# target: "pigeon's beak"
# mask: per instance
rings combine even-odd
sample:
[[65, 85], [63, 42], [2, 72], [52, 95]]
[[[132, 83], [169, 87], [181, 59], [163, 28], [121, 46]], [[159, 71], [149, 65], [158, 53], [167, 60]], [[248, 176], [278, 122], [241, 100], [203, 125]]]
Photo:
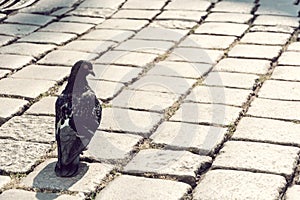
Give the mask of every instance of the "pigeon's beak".
[[93, 70], [89, 70], [89, 74], [93, 75], [91, 76], [96, 76]]

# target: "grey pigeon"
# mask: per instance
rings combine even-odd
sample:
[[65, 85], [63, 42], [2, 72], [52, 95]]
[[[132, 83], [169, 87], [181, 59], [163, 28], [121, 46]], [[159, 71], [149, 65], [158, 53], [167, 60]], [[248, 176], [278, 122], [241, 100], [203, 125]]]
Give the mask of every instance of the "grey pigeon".
[[71, 73], [68, 79], [68, 83], [62, 93], [57, 99], [55, 106], [56, 116], [55, 128], [56, 132], [56, 138], [58, 149], [58, 162], [56, 163], [55, 172], [58, 177], [71, 177], [76, 175], [78, 171], [80, 160], [80, 155], [86, 148], [100, 124], [102, 108], [94, 92], [88, 84], [86, 77], [90, 74], [95, 76], [91, 62], [80, 60], [71, 68]]

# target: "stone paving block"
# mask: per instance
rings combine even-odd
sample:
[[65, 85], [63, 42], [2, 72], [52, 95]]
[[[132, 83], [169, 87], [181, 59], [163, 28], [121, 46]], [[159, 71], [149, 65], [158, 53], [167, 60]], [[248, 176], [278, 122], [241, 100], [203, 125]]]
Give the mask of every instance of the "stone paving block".
[[86, 0], [80, 4], [79, 7], [86, 8], [96, 8], [94, 7], [99, 8], [117, 8], [125, 1], [123, 0], [116, 0], [112, 1], [100, 0]]
[[204, 81], [205, 86], [206, 85], [213, 86], [230, 87], [247, 89], [251, 89], [253, 86], [255, 82], [255, 80], [259, 78], [259, 76], [250, 74], [233, 73], [225, 72], [211, 72], [208, 76]]
[[[63, 80], [66, 76], [68, 76], [71, 70], [67, 67], [62, 67], [38, 65], [30, 65], [26, 67], [15, 73], [11, 76], [12, 78], [31, 79], [42, 80], [59, 81]], [[38, 77], [37, 75], [38, 73]]]
[[55, 121], [54, 117], [45, 116], [41, 116], [21, 115], [23, 116], [18, 116], [14, 117], [0, 127], [0, 137], [3, 138], [10, 138], [10, 139], [23, 141], [32, 142], [53, 143], [55, 140], [55, 131], [54, 129]]
[[62, 47], [61, 49], [66, 50], [80, 51], [84, 52], [95, 53], [102, 53], [106, 51], [117, 43], [109, 41], [104, 41], [86, 40], [75, 40]]
[[235, 121], [238, 117], [241, 110], [241, 108], [216, 104], [209, 104], [189, 103], [183, 103], [180, 108], [176, 112], [170, 119], [172, 121], [178, 121], [196, 123], [214, 124], [225, 125], [229, 125]]
[[288, 26], [280, 25], [273, 26], [265, 25], [254, 25], [248, 30], [256, 32], [270, 32], [281, 33], [285, 33], [292, 34], [294, 32], [294, 28]]
[[249, 32], [251, 33], [246, 33], [240, 41], [241, 43], [258, 44], [277, 45], [282, 45], [282, 46], [286, 44], [291, 36], [290, 34], [279, 33], [261, 32]]
[[56, 10], [58, 8], [68, 7], [72, 7], [77, 1], [78, 0], [40, 0], [33, 5], [29, 7], [25, 8], [20, 11], [24, 12], [41, 13], [43, 14], [46, 13], [49, 13]]
[[220, 22], [208, 22], [198, 26], [200, 27], [195, 30], [195, 33], [206, 34], [226, 35], [233, 36], [240, 36], [248, 29], [249, 25], [243, 24], [228, 23]]
[[253, 23], [255, 25], [264, 25], [281, 26], [285, 26], [298, 27], [299, 23], [297, 18], [293, 17], [283, 16], [265, 15], [260, 15], [259, 14]]
[[44, 28], [41, 29], [41, 31], [57, 32], [70, 33], [78, 34], [80, 35], [86, 32], [94, 26], [95, 25], [79, 23], [67, 22], [54, 22]]
[[300, 74], [300, 68], [296, 66], [277, 66], [274, 70], [271, 77], [273, 79], [283, 80], [296, 81], [300, 81], [299, 72]]
[[136, 39], [157, 40], [172, 41], [178, 42], [176, 41], [178, 41], [185, 36], [188, 32], [187, 30], [179, 30], [163, 28], [152, 27], [149, 27], [145, 28], [139, 32], [133, 37]]
[[148, 173], [158, 175], [168, 175], [187, 183], [191, 184], [195, 184], [196, 177], [196, 173], [201, 169], [206, 168], [212, 161], [211, 157], [205, 156], [201, 156], [191, 153], [187, 151], [177, 151], [154, 149], [148, 149], [146, 150], [142, 150], [124, 167], [123, 171], [127, 173], [134, 174], [141, 174]]
[[248, 172], [244, 171], [222, 170], [212, 170], [207, 173], [201, 181], [194, 191], [193, 195], [193, 199], [198, 200], [225, 199], [246, 200], [244, 199], [254, 200], [279, 199], [280, 194], [285, 187], [286, 181], [284, 177], [276, 175], [257, 173]]
[[292, 43], [288, 46], [287, 51], [300, 51], [300, 42], [294, 42]]
[[41, 159], [41, 157], [46, 155], [46, 153], [50, 150], [51, 146], [48, 144], [36, 143], [20, 141], [4, 139], [1, 139], [0, 142], [1, 147], [0, 154], [1, 159], [0, 160], [0, 170], [3, 171], [10, 173], [24, 173], [28, 172], [37, 161]]
[[105, 18], [110, 18], [116, 11], [116, 9], [108, 8], [83, 8], [79, 7], [74, 10], [68, 13], [68, 15], [75, 16], [91, 17], [102, 18], [107, 19]]
[[57, 159], [49, 159], [44, 162], [35, 168], [35, 170], [22, 180], [20, 184], [21, 186], [40, 189], [59, 190], [67, 191], [90, 192], [94, 191], [96, 188], [110, 171], [113, 170], [113, 166], [105, 164], [97, 163], [91, 163], [81, 162], [79, 168], [79, 172], [76, 176], [67, 179], [62, 177], [57, 177], [54, 171], [55, 166]]
[[214, 66], [213, 71], [235, 72], [245, 73], [262, 74], [266, 74], [271, 65], [271, 63], [269, 60], [253, 59], [249, 59], [231, 58], [224, 58]]
[[217, 127], [191, 124], [179, 122], [165, 122], [161, 124], [151, 137], [154, 143], [158, 144], [162, 144], [175, 149], [193, 149], [197, 153], [201, 155], [207, 155], [213, 153], [218, 146], [219, 146], [224, 139], [226, 131], [226, 129]]
[[247, 113], [248, 114], [252, 116], [253, 116], [278, 119], [293, 120], [300, 120], [299, 113], [300, 104], [299, 102], [287, 101], [281, 101], [275, 100], [263, 99], [257, 98], [252, 104]]
[[119, 30], [112, 30], [106, 29], [108, 30], [102, 29], [96, 29], [98, 30], [94, 30], [84, 35], [81, 39], [90, 40], [97, 40], [108, 41], [121, 42], [127, 39], [133, 35], [135, 33], [131, 31]]
[[109, 200], [113, 199], [118, 200], [122, 199], [123, 200], [139, 200], [141, 199], [146, 200], [150, 200], [154, 199], [159, 200], [166, 200], [164, 199], [173, 200], [181, 199], [191, 188], [188, 184], [167, 180], [148, 178], [138, 177], [125, 175], [121, 175], [114, 180], [103, 190], [96, 196], [96, 200]]
[[[261, 15], [277, 15], [288, 16], [292, 16], [297, 17], [299, 14], [299, 6], [297, 5], [293, 5], [292, 2], [286, 1], [283, 3], [284, 1], [274, 3], [265, 1], [264, 3], [261, 3], [256, 12], [256, 14]], [[286, 4], [288, 3], [289, 5]]]
[[195, 62], [211, 64], [215, 64], [218, 60], [222, 59], [221, 58], [224, 54], [224, 52], [219, 50], [202, 49], [196, 48], [192, 48], [178, 47], [180, 48], [176, 48], [167, 59], [169, 61], [176, 61]]
[[145, 76], [140, 79], [133, 84], [134, 85], [128, 86], [132, 89], [137, 90], [150, 91], [154, 91], [166, 93], [183, 94], [185, 94], [188, 90], [188, 89], [192, 87], [195, 82], [196, 84], [196, 80], [191, 79], [187, 79], [175, 77], [159, 76], [154, 76], [148, 75], [150, 76]]
[[14, 23], [25, 24], [32, 25], [43, 26], [49, 23], [55, 19], [55, 17], [43, 15], [34, 14], [26, 13], [18, 13], [14, 15], [8, 17], [4, 22]]
[[142, 140], [142, 137], [135, 135], [127, 134], [111, 133], [101, 131], [97, 131], [93, 137], [88, 147], [88, 150], [84, 152], [84, 157], [86, 157], [100, 161], [108, 160], [112, 162], [115, 162], [119, 160], [123, 160], [127, 158], [130, 154], [136, 144]]
[[180, 30], [189, 30], [193, 28], [193, 27], [197, 25], [197, 22], [193, 21], [189, 21], [175, 20], [155, 20], [148, 26], [150, 27], [166, 29], [170, 29], [175, 31]]
[[298, 185], [294, 185], [290, 187], [287, 189], [287, 190], [285, 198], [287, 200], [297, 200], [299, 198], [300, 192], [300, 186]]
[[88, 24], [94, 24], [96, 25], [101, 23], [105, 21], [105, 19], [101, 18], [92, 17], [88, 17], [72, 16], [67, 16], [59, 20], [62, 22], [74, 22]]
[[149, 23], [147, 20], [139, 20], [121, 19], [107, 19], [102, 23], [96, 26], [97, 29], [111, 29], [128, 30], [139, 30], [145, 26], [145, 25]]
[[8, 176], [2, 176], [1, 174], [0, 179], [0, 189], [4, 188], [2, 187], [4, 186], [10, 182], [11, 180], [12, 179]]
[[7, 44], [11, 42], [15, 39], [15, 37], [9, 36], [0, 35], [0, 46], [6, 45]]
[[237, 106], [241, 106], [247, 101], [247, 97], [249, 96], [252, 91], [250, 90], [235, 89], [229, 88], [217, 87], [197, 86], [191, 92], [186, 98], [186, 101], [190, 101], [200, 103], [213, 103], [231, 105]]
[[163, 41], [159, 41], [141, 40], [132, 39], [124, 42], [115, 48], [115, 50], [120, 50], [138, 52], [151, 53], [158, 54], [162, 54], [166, 53], [169, 49], [175, 45], [173, 42]]
[[9, 70], [4, 70], [0, 69], [0, 78], [2, 78], [6, 76], [8, 74], [12, 72]]
[[72, 10], [74, 9], [72, 7], [68, 8], [67, 7], [65, 8], [60, 8], [57, 10], [51, 13], [51, 16], [55, 16], [59, 17], [66, 14]]
[[128, 0], [122, 7], [122, 8], [127, 9], [136, 9], [147, 10], [158, 9], [158, 10], [162, 8], [165, 4], [166, 3], [165, 0], [147, 1], [132, 0]]
[[41, 115], [50, 115], [54, 116], [55, 114], [55, 102], [57, 98], [58, 97], [49, 96], [47, 97], [45, 97], [40, 100], [32, 105], [25, 113], [26, 114]]
[[272, 99], [289, 100], [300, 100], [300, 82], [292, 82], [282, 81], [270, 80], [266, 80], [268, 81], [264, 82], [263, 86], [260, 90], [258, 94], [259, 97], [262, 98]]
[[290, 177], [293, 173], [296, 166], [297, 165], [298, 155], [300, 149], [296, 147], [285, 146], [263, 143], [252, 142], [236, 141], [230, 141], [225, 143], [219, 154], [216, 158], [212, 165], [214, 169], [215, 168], [225, 168], [243, 170], [248, 170], [278, 174]]
[[50, 88], [54, 86], [55, 82], [53, 81], [44, 80], [24, 79], [5, 78], [0, 80], [0, 86], [1, 84], [0, 90], [0, 94], [12, 95], [16, 95], [24, 97], [32, 98], [36, 98], [37, 97], [41, 94], [45, 92]]
[[53, 45], [47, 44], [42, 44], [24, 43], [14, 43], [0, 48], [0, 53], [3, 54], [9, 54], [24, 55], [31, 56], [36, 58], [39, 57], [52, 50], [57, 46]]
[[145, 91], [123, 90], [111, 103], [115, 106], [145, 110], [164, 112], [168, 107], [172, 106], [179, 97], [179, 95], [167, 93], [153, 92]]
[[65, 194], [49, 193], [44, 193], [28, 191], [17, 189], [12, 189], [5, 191], [0, 195], [0, 199], [7, 200], [23, 199], [38, 200], [42, 199], [61, 200], [82, 200], [85, 198], [78, 196], [80, 195], [74, 196], [69, 195]]
[[239, 123], [234, 134], [233, 134], [232, 138], [236, 140], [247, 140], [264, 142], [279, 143], [279, 144], [294, 145], [300, 146], [300, 137], [298, 132], [300, 125], [292, 122], [287, 122], [260, 118], [244, 117]]
[[198, 63], [178, 62], [163, 61], [158, 63], [146, 73], [149, 75], [170, 76], [178, 77], [193, 78], [199, 78], [203, 76], [203, 74], [207, 73], [212, 67], [212, 65], [210, 64]]
[[28, 101], [20, 99], [4, 98], [0, 98], [0, 103], [1, 101], [0, 108], [0, 120], [3, 119], [10, 117], [14, 114], [18, 112], [27, 104], [28, 104]]
[[217, 3], [211, 11], [216, 12], [223, 12], [240, 13], [252, 13], [250, 12], [254, 9], [255, 5], [254, 3], [245, 2], [241, 2], [223, 1], [218, 3]]
[[290, 65], [295, 66], [293, 65], [299, 66], [300, 64], [299, 60], [300, 52], [284, 52], [280, 57], [278, 61], [278, 64], [281, 65]]
[[63, 50], [55, 50], [48, 54], [37, 63], [40, 64], [45, 64], [45, 65], [49, 64], [53, 65], [72, 66], [79, 60], [91, 60], [97, 57], [98, 57], [98, 55], [94, 53], [88, 53], [75, 51]]
[[92, 79], [88, 80], [88, 82], [91, 87], [95, 92], [97, 97], [102, 100], [108, 100], [112, 98], [117, 94], [121, 91], [120, 90], [124, 87], [124, 84], [117, 82], [106, 81], [98, 80], [91, 80]]
[[253, 17], [254, 16], [250, 14], [236, 13], [228, 13], [224, 12], [226, 13], [212, 13], [208, 15], [208, 17], [204, 20], [207, 22], [224, 22], [239, 23], [243, 23], [245, 24], [249, 22]]
[[116, 64], [132, 66], [144, 67], [148, 64], [154, 61], [158, 56], [154, 54], [145, 53], [139, 52], [135, 52], [115, 51], [109, 51], [96, 60], [95, 59], [95, 63], [106, 64]]
[[276, 58], [279, 54], [281, 50], [281, 46], [266, 46], [262, 45], [244, 44], [238, 44], [230, 50], [228, 54], [230, 58], [231, 57], [251, 58], [269, 59], [273, 59]]
[[38, 26], [27, 25], [17, 24], [0, 24], [0, 34], [14, 36], [23, 36], [33, 32], [39, 28]]
[[142, 19], [147, 20], [152, 20], [156, 15], [160, 13], [160, 10], [135, 10], [131, 9], [125, 10], [127, 9], [123, 9], [121, 10], [120, 10], [115, 14], [111, 17], [114, 19], [134, 19], [138, 20]]
[[206, 35], [198, 35], [192, 34], [194, 35], [190, 35], [179, 44], [180, 47], [192, 47], [199, 48], [218, 49], [227, 49], [236, 39], [236, 37], [230, 36], [226, 36]]
[[14, 70], [19, 69], [30, 63], [33, 59], [34, 58], [30, 56], [16, 55], [15, 55], [4, 54], [0, 55], [0, 68], [7, 69], [9, 69]]
[[158, 122], [162, 119], [163, 115], [157, 113], [140, 111], [127, 109], [113, 108], [104, 108], [102, 114], [106, 117], [102, 119], [100, 128], [101, 130], [112, 131], [119, 131], [135, 133], [145, 136], [149, 135], [149, 133]]
[[171, 1], [165, 8], [165, 9], [170, 10], [190, 10], [205, 11], [210, 7], [211, 3], [207, 1], [197, 0], [193, 0], [195, 1], [190, 0], [183, 2], [179, 0], [173, 0], [175, 1]]
[[167, 10], [165, 11], [164, 11], [159, 15], [156, 18], [156, 19], [161, 20], [177, 20], [188, 21], [192, 21], [199, 22], [203, 16], [204, 17], [207, 13], [206, 12], [192, 11], [185, 11], [171, 10]]
[[41, 43], [44, 44], [52, 44], [61, 45], [71, 40], [76, 38], [76, 35], [74, 34], [65, 33], [51, 32], [36, 32], [29, 35], [18, 40], [18, 41], [23, 42]]

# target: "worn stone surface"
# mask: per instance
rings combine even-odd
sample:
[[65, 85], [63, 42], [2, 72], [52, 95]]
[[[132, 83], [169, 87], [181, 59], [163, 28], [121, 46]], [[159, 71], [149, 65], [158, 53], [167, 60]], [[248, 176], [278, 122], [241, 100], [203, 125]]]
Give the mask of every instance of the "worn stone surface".
[[11, 117], [14, 114], [18, 112], [27, 104], [28, 104], [28, 101], [20, 99], [4, 98], [0, 98], [1, 103], [0, 106], [0, 119]]
[[23, 36], [33, 32], [39, 28], [38, 26], [27, 25], [17, 24], [0, 24], [0, 33], [4, 35], [17, 36]]
[[251, 33], [246, 33], [240, 41], [241, 43], [258, 44], [277, 45], [283, 45], [287, 43], [290, 37], [290, 34], [279, 33], [261, 32], [249, 32]]
[[26, 114], [41, 115], [39, 114], [46, 115], [55, 115], [55, 102], [57, 98], [57, 97], [48, 96], [43, 98], [39, 101], [30, 106], [30, 108], [25, 112]]
[[56, 10], [57, 8], [70, 7], [74, 5], [77, 1], [78, 0], [51, 0], [53, 1], [45, 0], [40, 0], [40, 1], [29, 7], [25, 8], [20, 11], [24, 12], [28, 12], [45, 13], [49, 13], [52, 11]]
[[160, 9], [164, 6], [165, 2], [165, 1], [162, 0], [158, 1], [152, 1], [154, 2], [146, 1], [142, 2], [138, 0], [128, 0], [122, 7], [122, 8], [127, 9], [141, 9], [143, 10], [148, 9], [152, 10], [153, 9]]
[[116, 9], [108, 8], [85, 8], [77, 7], [76, 9], [68, 13], [68, 15], [74, 16], [89, 17], [104, 18], [109, 18], [117, 11]]
[[33, 59], [34, 58], [30, 56], [16, 55], [3, 54], [1, 55], [0, 56], [0, 68], [9, 69], [13, 69], [13, 70], [22, 68], [24, 66], [30, 63]]
[[244, 117], [240, 121], [232, 138], [238, 140], [247, 140], [265, 142], [277, 143], [281, 144], [294, 145], [300, 146], [300, 137], [298, 132], [300, 125], [292, 122], [287, 122], [275, 120], [248, 117]]
[[287, 65], [298, 66], [300, 65], [299, 60], [300, 52], [284, 52], [280, 57], [278, 61], [279, 65]]
[[85, 198], [78, 196], [80, 195], [74, 196], [69, 195], [65, 194], [51, 193], [43, 193], [28, 191], [17, 189], [12, 189], [5, 191], [0, 195], [0, 199], [7, 200], [23, 199], [38, 200], [43, 199], [48, 200], [46, 199], [57, 200], [82, 200]]
[[161, 20], [158, 19], [153, 21], [152, 22], [149, 26], [150, 27], [152, 27], [166, 29], [170, 29], [175, 31], [178, 30], [187, 30], [192, 29], [196, 24], [197, 26], [197, 22], [193, 21], [179, 20], [163, 19]]
[[292, 186], [287, 189], [286, 196], [285, 195], [286, 200], [297, 200], [299, 198], [300, 192], [300, 186], [298, 185], [294, 185]]
[[241, 36], [246, 30], [249, 26], [245, 24], [224, 23], [220, 22], [208, 22], [206, 23], [205, 23], [200, 26], [195, 31], [195, 33], [206, 34], [227, 35], [232, 36]]
[[69, 43], [65, 46], [60, 49], [66, 50], [79, 51], [93, 53], [102, 53], [106, 51], [117, 43], [109, 41], [104, 41], [86, 40], [76, 40]]
[[6, 70], [0, 69], [0, 78], [3, 78], [4, 77], [10, 73], [12, 72], [10, 70]]
[[51, 13], [51, 16], [55, 16], [59, 17], [64, 15], [71, 11], [72, 10], [74, 9], [72, 8], [68, 7], [70, 8], [64, 7], [66, 8], [60, 8], [57, 10]]
[[59, 20], [62, 22], [74, 22], [88, 24], [94, 24], [96, 25], [101, 23], [105, 21], [105, 19], [101, 18], [91, 17], [75, 16], [67, 16]]
[[81, 35], [82, 34], [86, 32], [94, 26], [90, 24], [75, 23], [73, 22], [54, 22], [44, 28], [41, 29], [41, 31], [59, 32], [68, 33], [72, 33]]
[[147, 178], [124, 175], [121, 175], [114, 180], [103, 190], [96, 196], [96, 200], [122, 199], [125, 200], [139, 200], [141, 199], [146, 200], [150, 200], [154, 199], [159, 200], [166, 200], [164, 199], [172, 200], [176, 200], [181, 198], [192, 188], [188, 184], [167, 180]]
[[265, 15], [260, 15], [259, 14], [253, 23], [255, 25], [264, 25], [281, 26], [285, 26], [298, 27], [299, 23], [297, 19], [298, 18], [283, 16]]
[[112, 98], [116, 96], [124, 86], [124, 84], [119, 82], [115, 82], [98, 80], [90, 80], [92, 79], [88, 80], [89, 85], [90, 85], [96, 94], [97, 98], [101, 99], [102, 100], [107, 100]]
[[147, 24], [150, 23], [146, 20], [142, 20], [124, 19], [107, 19], [102, 23], [96, 26], [97, 29], [110, 29], [127, 30], [138, 30], [142, 28]]
[[39, 31], [31, 34], [18, 40], [18, 41], [25, 42], [39, 43], [46, 44], [52, 44], [61, 45], [77, 37], [76, 36], [75, 34], [66, 33], [50, 32], [45, 32]]
[[132, 31], [122, 30], [117, 30], [101, 29], [96, 29], [83, 36], [82, 39], [93, 40], [99, 40], [108, 41], [121, 42], [127, 39], [133, 35], [133, 33]]
[[199, 22], [203, 16], [204, 16], [208, 13], [204, 12], [194, 11], [184, 11], [172, 10], [168, 10], [161, 13], [161, 14], [156, 17], [156, 19], [160, 20], [164, 20], [168, 19], [173, 20], [192, 21]]
[[300, 42], [294, 42], [292, 43], [288, 46], [287, 51], [300, 51]]
[[170, 118], [170, 120], [196, 123], [203, 123], [228, 125], [233, 122], [237, 119], [241, 110], [241, 108], [216, 104], [208, 104], [188, 103], [183, 103], [180, 107], [178, 111]]
[[90, 192], [95, 190], [97, 186], [101, 183], [103, 179], [114, 167], [111, 165], [96, 163], [91, 163], [81, 162], [79, 168], [79, 173], [73, 177], [68, 179], [56, 176], [54, 170], [56, 162], [56, 159], [49, 159], [41, 164], [35, 168], [35, 170], [22, 180], [20, 184], [22, 186], [40, 189], [63, 190], [83, 192]]
[[269, 60], [253, 59], [232, 58], [231, 58], [224, 58], [218, 63], [214, 66], [213, 71], [218, 71], [233, 72], [250, 73], [259, 74], [263, 74], [267, 73], [267, 72], [271, 65], [270, 66], [271, 62]]
[[300, 74], [300, 68], [296, 66], [277, 66], [274, 70], [271, 77], [273, 79], [283, 80], [296, 81], [300, 81], [299, 72]]
[[297, 164], [298, 154], [300, 149], [296, 147], [285, 146], [263, 143], [252, 142], [236, 141], [230, 141], [225, 143], [225, 146], [223, 147], [213, 163], [213, 168], [226, 168], [244, 170], [248, 170], [279, 174], [287, 176], [291, 176], [292, 175]]
[[0, 142], [2, 149], [1, 147], [0, 154], [0, 170], [2, 171], [16, 173], [24, 173], [29, 171], [36, 162], [49, 151], [51, 147], [49, 144], [45, 144], [28, 142], [12, 140], [5, 139], [1, 139]]
[[281, 176], [268, 174], [256, 173], [242, 171], [224, 170], [212, 170], [207, 173], [196, 188], [193, 194], [193, 199], [197, 200], [226, 199], [231, 199], [242, 200], [246, 199], [253, 200], [278, 199], [281, 192], [285, 186], [286, 182], [285, 178]]
[[284, 1], [278, 2], [275, 4], [271, 2], [266, 1], [261, 3], [256, 12], [256, 14], [263, 15], [277, 15], [288, 16], [292, 16], [297, 17], [299, 14], [299, 6], [295, 4], [294, 6], [292, 1]]
[[255, 4], [251, 2], [252, 3], [246, 2], [237, 2], [227, 1], [224, 1], [217, 3], [213, 9], [211, 10], [214, 12], [226, 12], [243, 13], [251, 13], [251, 12], [255, 6]]
[[224, 22], [239, 23], [243, 23], [245, 24], [249, 22], [253, 17], [254, 16], [250, 14], [236, 13], [221, 13], [215, 12], [215, 13], [208, 14], [210, 15], [204, 20], [207, 22]]
[[183, 30], [173, 29], [154, 27], [149, 27], [145, 28], [139, 32], [133, 37], [136, 39], [157, 40], [170, 41], [178, 41], [185, 36], [188, 32], [188, 30]]
[[108, 1], [104, 0], [87, 0], [85, 1], [79, 5], [79, 7], [86, 8], [95, 8], [93, 7], [100, 8], [117, 8], [125, 1], [123, 0]]
[[15, 38], [16, 37], [2, 35], [0, 37], [0, 43], [1, 47], [3, 45], [5, 45], [10, 42], [14, 40]]
[[168, 175], [173, 176], [185, 182], [192, 184], [195, 182], [196, 174], [201, 168], [205, 168], [207, 165], [211, 163], [212, 159], [206, 156], [199, 156], [191, 153], [187, 151], [174, 151], [168, 150], [150, 149], [140, 151], [123, 169], [126, 173], [137, 174], [149, 173], [159, 175]]
[[281, 33], [285, 33], [292, 34], [294, 32], [294, 28], [288, 26], [280, 25], [271, 26], [267, 25], [253, 25], [250, 29], [250, 31], [259, 32], [270, 32]]
[[154, 18], [160, 11], [161, 10], [141, 10], [125, 9], [121, 9], [123, 10], [119, 10], [116, 14], [114, 14], [112, 18], [121, 19], [139, 19], [150, 20]]
[[41, 15], [26, 13], [18, 13], [12, 16], [11, 16], [4, 21], [5, 22], [16, 23], [32, 25], [43, 26], [49, 23], [55, 19], [55, 18], [51, 16]]
[[8, 176], [2, 176], [1, 174], [0, 179], [0, 189], [4, 188], [2, 187], [4, 186], [10, 182], [11, 180], [12, 179]]
[[179, 0], [173, 0], [175, 1], [171, 1], [165, 8], [165, 9], [170, 10], [190, 10], [205, 11], [210, 7], [211, 3], [207, 1], [195, 0], [197, 1], [191, 1], [191, 0], [183, 2]]
[[246, 113], [252, 116], [262, 117], [278, 119], [295, 120], [300, 120], [299, 114], [300, 102], [286, 101], [272, 100], [259, 98], [254, 101], [253, 101], [249, 109], [250, 110]]
[[162, 144], [174, 149], [193, 149], [197, 153], [201, 155], [207, 155], [213, 153], [215, 149], [219, 146], [224, 139], [226, 131], [226, 129], [217, 127], [191, 124], [179, 122], [165, 122], [161, 124], [151, 137], [154, 143], [158, 144]]

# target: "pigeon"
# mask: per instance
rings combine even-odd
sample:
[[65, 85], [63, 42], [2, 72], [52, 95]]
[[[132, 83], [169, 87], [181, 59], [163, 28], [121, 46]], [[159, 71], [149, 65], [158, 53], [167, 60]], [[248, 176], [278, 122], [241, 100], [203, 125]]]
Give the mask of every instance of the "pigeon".
[[92, 64], [87, 61], [81, 60], [76, 62], [72, 68], [66, 87], [58, 97], [55, 104], [56, 119], [55, 122], [55, 135], [57, 143], [58, 156], [58, 160], [55, 167], [55, 172], [58, 177], [69, 177], [76, 176], [78, 172], [80, 161], [80, 154], [87, 149], [87, 146], [91, 140], [100, 124], [101, 119], [102, 107], [95, 94], [88, 84], [86, 77], [90, 74], [95, 76]]

